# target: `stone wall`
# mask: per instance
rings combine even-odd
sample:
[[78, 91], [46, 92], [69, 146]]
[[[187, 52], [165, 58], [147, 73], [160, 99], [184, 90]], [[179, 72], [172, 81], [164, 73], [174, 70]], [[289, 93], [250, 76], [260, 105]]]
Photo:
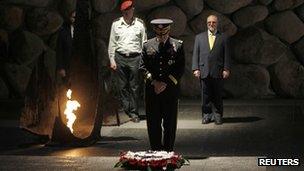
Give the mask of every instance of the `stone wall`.
[[38, 59], [43, 60], [43, 64], [47, 71], [48, 74], [54, 81], [56, 72], [56, 50], [57, 32], [66, 17], [76, 6], [76, 0], [2, 0], [0, 3], [0, 99], [17, 98], [23, 98], [31, 78], [36, 65], [38, 65]]
[[[145, 21], [149, 37], [153, 36], [149, 22], [155, 17], [165, 17], [173, 19], [172, 36], [184, 41], [186, 60], [186, 69], [181, 83], [182, 95], [190, 97], [200, 97], [200, 83], [192, 76], [191, 61], [195, 34], [206, 30], [206, 17], [211, 14], [218, 14], [220, 21], [219, 29], [230, 36], [233, 62], [231, 77], [225, 81], [225, 96], [235, 98], [258, 98], [281, 97], [304, 98], [304, 90], [304, 0], [135, 0], [136, 15]], [[0, 49], [9, 49], [4, 53], [0, 54], [1, 60], [4, 59], [10, 63], [2, 63], [4, 69], [0, 78], [0, 98], [7, 98], [12, 94], [22, 94], [27, 84], [32, 62], [46, 51], [54, 51], [57, 30], [63, 20], [65, 12], [60, 11], [63, 6], [64, 11], [73, 8], [72, 1], [64, 0], [2, 0], [0, 4]], [[92, 14], [91, 23], [95, 45], [95, 53], [105, 68], [108, 64], [107, 48], [111, 25], [112, 21], [120, 16], [119, 5], [113, 0], [91, 0]]]
[[[200, 96], [200, 87], [199, 83], [192, 75], [191, 66], [191, 62], [194, 40], [195, 35], [207, 29], [205, 22], [208, 15], [215, 14], [219, 16], [220, 22], [220, 30], [231, 36], [231, 43], [233, 63], [231, 78], [225, 81], [225, 96], [236, 98], [258, 98], [283, 97], [304, 98], [304, 25], [304, 0], [137, 0], [135, 3], [136, 14], [146, 22], [149, 37], [153, 36], [149, 22], [156, 17], [164, 17], [171, 18], [174, 22], [171, 33], [173, 37], [183, 40], [185, 49], [186, 59], [186, 68], [185, 73], [182, 79], [181, 87], [183, 96], [197, 97]], [[95, 15], [93, 22], [95, 25], [95, 37], [99, 47], [104, 49], [99, 51], [100, 55], [106, 56], [106, 51], [111, 24], [114, 19], [120, 16], [117, 4], [110, 0], [95, 0], [93, 4]]]

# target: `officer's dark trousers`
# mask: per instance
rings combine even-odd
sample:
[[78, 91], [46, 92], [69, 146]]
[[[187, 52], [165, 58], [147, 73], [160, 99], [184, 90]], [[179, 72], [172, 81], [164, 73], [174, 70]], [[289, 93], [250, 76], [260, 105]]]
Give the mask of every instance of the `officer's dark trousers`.
[[221, 78], [212, 78], [209, 76], [201, 80], [201, 83], [202, 89], [201, 93], [202, 97], [202, 114], [208, 114], [212, 113], [212, 103], [214, 106], [216, 111], [215, 112], [221, 115], [223, 115], [223, 102], [222, 98], [223, 84], [223, 79]]
[[139, 75], [138, 71], [140, 59], [140, 55], [133, 57], [125, 57], [117, 53], [115, 55], [115, 59], [117, 66], [117, 84], [120, 94], [120, 99], [122, 103], [124, 111], [131, 117], [135, 117], [138, 116], [138, 111], [139, 81]]
[[[148, 132], [150, 144], [152, 150], [158, 150], [173, 151], [174, 144], [177, 124], [177, 117], [178, 97], [177, 93], [176, 88], [169, 87], [164, 91], [158, 95], [155, 94], [153, 87], [148, 85], [146, 88], [146, 94], [145, 98], [146, 102], [146, 112]], [[163, 126], [163, 131], [162, 129]]]

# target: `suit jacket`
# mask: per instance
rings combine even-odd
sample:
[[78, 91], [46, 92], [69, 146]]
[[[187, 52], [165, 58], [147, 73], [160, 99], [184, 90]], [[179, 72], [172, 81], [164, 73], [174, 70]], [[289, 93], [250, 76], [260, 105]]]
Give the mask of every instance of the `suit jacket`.
[[63, 69], [68, 70], [69, 68], [70, 59], [72, 54], [72, 48], [73, 40], [71, 31], [71, 27], [69, 24], [65, 23], [64, 23], [60, 29], [59, 29], [57, 41], [56, 57], [57, 61], [57, 69]]
[[207, 77], [209, 75], [213, 78], [222, 78], [222, 72], [225, 68], [225, 70], [230, 70], [230, 63], [231, 59], [230, 54], [230, 50], [227, 36], [225, 34], [218, 32], [216, 33], [216, 37], [212, 50], [210, 50], [208, 38], [208, 33], [207, 31], [196, 35], [193, 53], [192, 64], [192, 70], [200, 70], [202, 79]]
[[0, 63], [2, 61], [3, 62], [7, 62], [8, 58], [8, 53], [7, 44], [3, 41], [2, 41], [0, 37]]

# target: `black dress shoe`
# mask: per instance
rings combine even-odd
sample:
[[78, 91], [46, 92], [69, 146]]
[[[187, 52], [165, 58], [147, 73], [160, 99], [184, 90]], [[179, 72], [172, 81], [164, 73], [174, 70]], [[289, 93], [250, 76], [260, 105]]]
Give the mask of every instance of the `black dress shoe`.
[[214, 120], [215, 118], [215, 123], [216, 125], [220, 125], [223, 124], [222, 117], [220, 114], [215, 114]]
[[219, 125], [223, 124], [222, 119], [218, 120], [215, 120], [215, 124], [218, 125]]
[[203, 114], [202, 124], [207, 124], [211, 122], [213, 117], [212, 118], [212, 114]]
[[140, 118], [138, 117], [134, 117], [130, 120], [135, 123], [139, 123], [140, 122]]
[[202, 120], [202, 124], [206, 124], [210, 123], [210, 119], [209, 118], [205, 118]]

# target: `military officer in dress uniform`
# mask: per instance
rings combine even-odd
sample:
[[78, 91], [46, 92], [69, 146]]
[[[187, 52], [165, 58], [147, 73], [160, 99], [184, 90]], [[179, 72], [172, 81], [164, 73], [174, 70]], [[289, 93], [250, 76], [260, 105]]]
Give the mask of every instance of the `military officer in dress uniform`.
[[179, 82], [184, 70], [185, 60], [182, 41], [169, 37], [170, 29], [170, 25], [174, 22], [169, 19], [153, 19], [151, 23], [156, 34], [156, 37], [150, 39], [144, 44], [142, 54], [142, 60], [140, 68], [144, 73], [145, 83], [145, 93], [146, 112], [148, 132], [151, 148], [153, 150], [160, 150], [173, 151], [174, 144], [177, 124], [177, 113], [179, 93]]

